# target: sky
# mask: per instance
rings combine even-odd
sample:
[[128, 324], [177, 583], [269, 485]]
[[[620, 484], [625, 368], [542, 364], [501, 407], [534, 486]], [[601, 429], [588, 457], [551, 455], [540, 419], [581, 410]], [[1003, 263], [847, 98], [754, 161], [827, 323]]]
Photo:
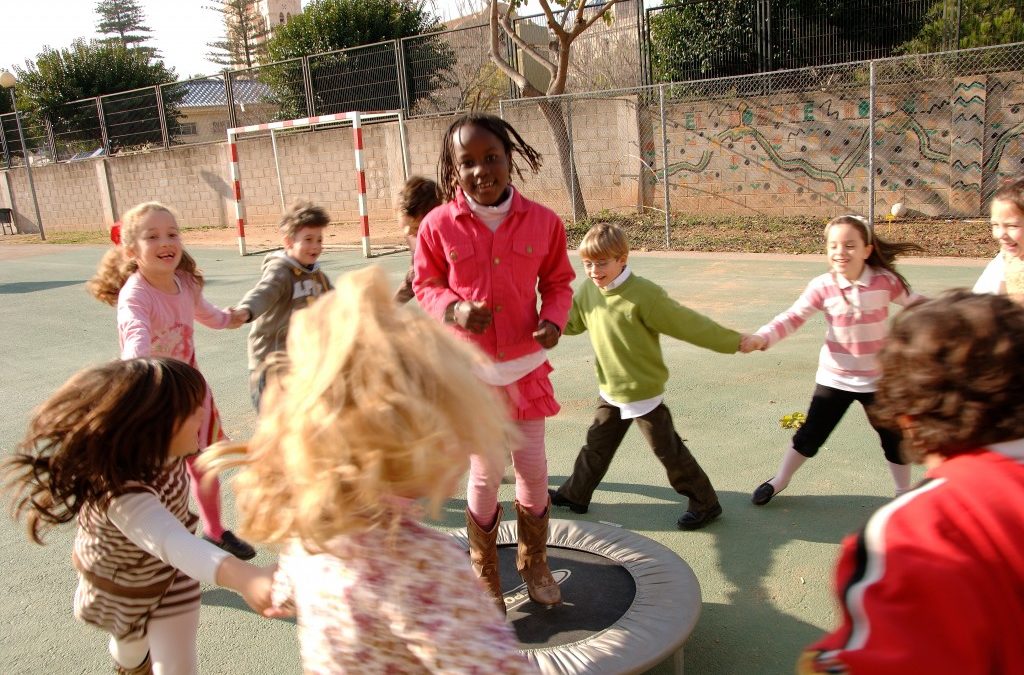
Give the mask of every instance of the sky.
[[[56, 48], [68, 47], [77, 37], [96, 38], [95, 26], [98, 18], [94, 11], [96, 0], [0, 0], [0, 69], [10, 70], [15, 63], [23, 68], [26, 58], [34, 61], [45, 45]], [[206, 44], [223, 38], [222, 14], [207, 8], [217, 0], [139, 0], [148, 26], [152, 31], [153, 39], [146, 44], [156, 47], [162, 54], [166, 65], [173, 68], [179, 78], [217, 73], [221, 67], [206, 60], [205, 56], [210, 50]], [[461, 8], [483, 5], [482, 0], [437, 0], [429, 3], [444, 20], [462, 15]], [[526, 14], [540, 10], [528, 8]]]

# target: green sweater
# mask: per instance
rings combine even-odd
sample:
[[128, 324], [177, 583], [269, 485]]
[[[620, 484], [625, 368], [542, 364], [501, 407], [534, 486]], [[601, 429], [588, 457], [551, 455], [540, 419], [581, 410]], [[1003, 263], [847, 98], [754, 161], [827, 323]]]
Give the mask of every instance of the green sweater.
[[576, 335], [588, 330], [596, 358], [596, 369], [600, 391], [616, 402], [626, 403], [649, 399], [663, 394], [669, 371], [664, 362], [659, 337], [663, 334], [721, 353], [734, 353], [739, 349], [740, 333], [724, 327], [705, 316], [681, 305], [666, 294], [665, 290], [648, 280], [631, 273], [624, 283], [610, 291], [605, 291], [588, 281], [576, 292], [564, 334]]

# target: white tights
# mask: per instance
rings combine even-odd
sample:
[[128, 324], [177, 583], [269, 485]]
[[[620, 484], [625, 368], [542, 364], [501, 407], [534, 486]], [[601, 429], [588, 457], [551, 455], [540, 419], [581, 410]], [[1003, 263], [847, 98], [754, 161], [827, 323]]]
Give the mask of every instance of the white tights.
[[194, 675], [199, 672], [196, 645], [199, 617], [198, 607], [193, 611], [174, 616], [150, 619], [147, 626], [147, 635], [140, 639], [119, 640], [111, 636], [109, 644], [109, 651], [114, 660], [123, 667], [130, 668], [140, 665], [149, 652], [154, 675]]

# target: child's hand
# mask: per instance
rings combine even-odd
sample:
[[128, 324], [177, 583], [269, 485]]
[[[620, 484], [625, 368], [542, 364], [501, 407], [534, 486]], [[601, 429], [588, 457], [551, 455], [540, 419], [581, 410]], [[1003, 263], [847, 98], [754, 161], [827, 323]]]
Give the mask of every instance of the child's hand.
[[236, 308], [232, 307], [227, 309], [231, 315], [231, 319], [226, 327], [230, 329], [236, 329], [247, 322], [251, 316], [250, 311], [243, 308]]
[[739, 351], [745, 354], [753, 351], [764, 350], [767, 346], [767, 340], [761, 336], [753, 334], [748, 335], [744, 334], [741, 338]]
[[453, 319], [455, 323], [472, 333], [481, 334], [488, 328], [492, 321], [493, 316], [491, 311], [484, 302], [463, 300], [454, 303], [453, 314]]
[[266, 567], [259, 567], [230, 556], [222, 561], [217, 570], [215, 580], [217, 584], [230, 589], [242, 596], [245, 601], [256, 613], [266, 616], [272, 616], [267, 613], [272, 611], [272, 591], [273, 575], [277, 568], [276, 564]]
[[557, 326], [553, 323], [547, 320], [541, 320], [536, 331], [533, 332], [532, 336], [544, 349], [553, 349], [558, 343], [561, 333]]

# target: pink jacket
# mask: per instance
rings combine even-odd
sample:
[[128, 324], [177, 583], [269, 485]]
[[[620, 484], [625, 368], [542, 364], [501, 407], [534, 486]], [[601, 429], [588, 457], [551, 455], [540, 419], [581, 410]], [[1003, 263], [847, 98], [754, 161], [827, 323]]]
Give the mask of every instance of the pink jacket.
[[[457, 326], [453, 329], [461, 337], [475, 344], [497, 361], [511, 360], [542, 349], [532, 336], [541, 320], [548, 320], [563, 330], [571, 306], [574, 272], [568, 258], [565, 230], [560, 218], [551, 210], [527, 199], [516, 190], [508, 217], [493, 233], [473, 215], [462, 192], [458, 190], [456, 199], [431, 211], [420, 225], [414, 261], [414, 290], [420, 305], [430, 314], [442, 320], [447, 305], [460, 300], [485, 301], [493, 313], [493, 322], [483, 334], [475, 335]], [[538, 313], [538, 293], [541, 301]]]

